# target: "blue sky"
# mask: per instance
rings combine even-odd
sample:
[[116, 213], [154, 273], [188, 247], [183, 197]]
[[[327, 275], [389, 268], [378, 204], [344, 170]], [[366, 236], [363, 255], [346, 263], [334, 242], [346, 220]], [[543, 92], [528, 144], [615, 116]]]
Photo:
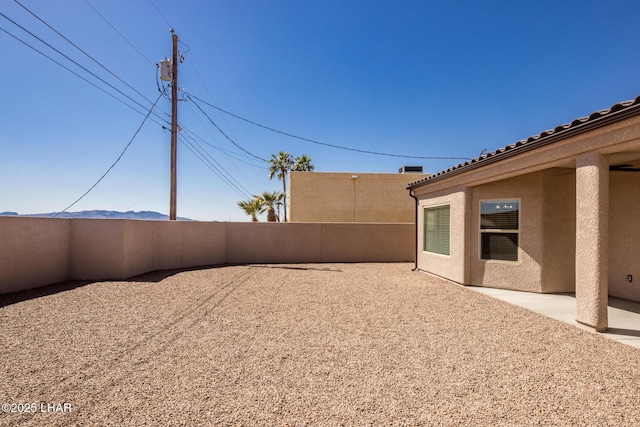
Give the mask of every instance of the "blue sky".
[[[636, 25], [640, 10], [638, 1], [418, 1], [182, 0], [18, 0], [26, 7], [128, 84], [122, 83], [11, 0], [1, 0], [0, 43], [3, 49], [3, 91], [0, 129], [0, 211], [16, 211], [22, 214], [61, 211], [88, 190], [119, 156], [159, 94], [155, 63], [171, 53], [170, 25], [180, 38], [179, 88], [208, 103], [276, 129], [326, 143], [366, 150], [427, 157], [476, 158], [484, 148], [490, 151], [640, 94], [640, 26]], [[180, 142], [178, 149], [178, 215], [200, 220], [245, 221], [249, 219], [235, 204], [252, 194], [281, 189], [281, 182], [268, 179], [267, 164], [247, 155], [225, 138], [190, 100], [179, 104]], [[151, 121], [147, 121], [124, 155], [100, 184], [70, 210], [152, 210], [169, 213], [169, 132], [163, 127], [171, 102], [161, 97]], [[210, 118], [242, 148], [263, 159], [281, 150], [311, 156], [317, 171], [395, 172], [403, 165], [423, 165], [426, 172], [436, 172], [461, 162], [455, 159], [409, 159], [363, 154], [305, 142], [258, 128], [199, 103]], [[142, 108], [10, 22], [10, 18], [140, 104]], [[11, 37], [7, 32], [28, 43], [94, 84], [92, 85]], [[189, 150], [206, 150], [209, 166]]]

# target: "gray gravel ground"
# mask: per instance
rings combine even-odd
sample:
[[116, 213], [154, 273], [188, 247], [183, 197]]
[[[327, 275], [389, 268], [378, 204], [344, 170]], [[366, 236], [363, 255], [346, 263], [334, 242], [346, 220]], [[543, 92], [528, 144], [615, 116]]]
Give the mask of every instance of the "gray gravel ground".
[[[236, 266], [167, 273], [151, 273], [129, 281], [63, 285], [49, 290], [0, 297], [0, 361], [0, 403], [37, 403], [37, 413], [0, 413], [0, 425], [94, 426], [203, 425], [452, 425], [456, 426], [541, 425], [640, 426], [640, 351], [455, 285], [411, 270], [412, 264], [325, 264]], [[42, 412], [41, 403], [70, 403], [71, 413]]]

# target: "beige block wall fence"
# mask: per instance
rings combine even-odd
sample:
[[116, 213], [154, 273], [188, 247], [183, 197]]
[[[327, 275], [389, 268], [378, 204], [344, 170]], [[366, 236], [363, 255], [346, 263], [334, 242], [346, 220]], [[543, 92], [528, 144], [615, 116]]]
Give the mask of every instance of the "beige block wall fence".
[[120, 280], [150, 271], [229, 264], [272, 263], [371, 262], [405, 262], [414, 260], [415, 229], [413, 224], [356, 223], [254, 223], [161, 221], [0, 217], [0, 294], [17, 291], [69, 280]]

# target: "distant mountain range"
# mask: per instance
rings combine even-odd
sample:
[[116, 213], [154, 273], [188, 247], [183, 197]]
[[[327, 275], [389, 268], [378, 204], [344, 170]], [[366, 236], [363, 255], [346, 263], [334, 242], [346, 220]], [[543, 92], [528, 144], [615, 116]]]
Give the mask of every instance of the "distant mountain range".
[[[58, 215], [54, 211], [53, 213], [31, 214], [21, 215], [16, 212], [1, 212], [0, 216], [14, 216], [37, 217], [42, 217], [49, 218], [57, 216], [59, 218], [83, 218], [106, 219], [127, 219], [150, 220], [167, 220], [169, 219], [168, 215], [163, 214], [153, 211], [144, 211], [136, 212], [132, 211], [124, 212], [101, 210], [89, 210], [91, 211], [65, 212]], [[183, 221], [192, 221], [190, 218], [179, 217], [176, 219]]]

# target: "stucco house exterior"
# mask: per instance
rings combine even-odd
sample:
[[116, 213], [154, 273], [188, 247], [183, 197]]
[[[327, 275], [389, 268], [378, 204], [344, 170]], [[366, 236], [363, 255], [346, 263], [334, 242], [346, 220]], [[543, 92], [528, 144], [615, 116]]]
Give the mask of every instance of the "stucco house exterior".
[[576, 292], [576, 320], [603, 332], [608, 326], [607, 311], [608, 295], [640, 301], [640, 96], [631, 101], [623, 102], [484, 155], [410, 184], [407, 188], [414, 199], [417, 212], [416, 268], [461, 284], [545, 293]]
[[[311, 172], [292, 171], [290, 175], [289, 222], [350, 222], [411, 223], [415, 221], [414, 202], [406, 196], [406, 186], [413, 181], [430, 176], [421, 173], [421, 166], [418, 172], [395, 173]], [[408, 168], [403, 166], [402, 172]]]

